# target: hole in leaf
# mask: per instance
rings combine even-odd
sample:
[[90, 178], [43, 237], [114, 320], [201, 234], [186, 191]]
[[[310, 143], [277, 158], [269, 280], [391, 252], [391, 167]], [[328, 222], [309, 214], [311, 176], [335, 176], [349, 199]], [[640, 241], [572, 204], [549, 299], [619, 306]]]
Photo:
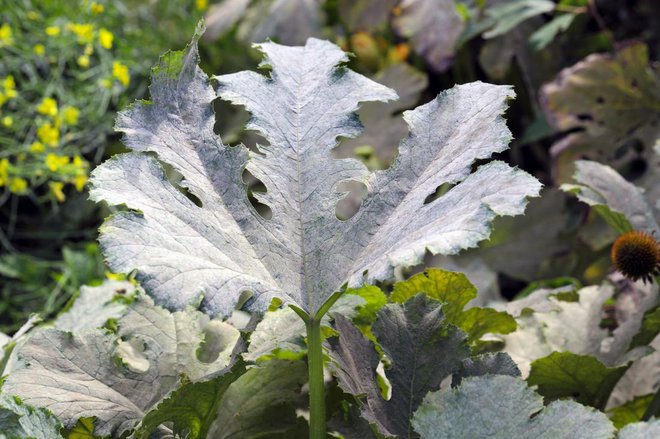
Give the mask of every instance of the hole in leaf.
[[227, 101], [217, 98], [214, 102], [215, 119], [214, 132], [219, 135], [224, 144], [234, 147], [243, 144], [251, 150], [257, 152], [257, 145], [269, 145], [269, 142], [257, 132], [245, 128], [250, 118], [249, 112], [242, 105], [235, 105]]
[[428, 195], [424, 201], [424, 205], [428, 204], [436, 200], [446, 194], [450, 190], [459, 183], [444, 183], [438, 187], [435, 192]]
[[345, 221], [353, 217], [358, 211], [368, 192], [366, 185], [357, 181], [352, 180], [350, 181], [343, 182], [338, 185], [338, 191], [347, 193], [337, 204], [335, 211], [336, 217], [340, 220]]
[[605, 101], [605, 99], [601, 96], [599, 96], [596, 98], [596, 102], [599, 104], [603, 104]]
[[242, 174], [242, 178], [247, 187], [247, 193], [248, 199], [251, 204], [259, 214], [261, 216], [265, 219], [272, 219], [272, 211], [270, 207], [265, 204], [260, 202], [258, 198], [260, 193], [264, 194], [267, 190], [264, 184], [246, 169]]
[[221, 352], [231, 348], [236, 342], [235, 330], [229, 325], [223, 322], [216, 320], [209, 322], [203, 330], [203, 339], [198, 348], [197, 353], [198, 360], [203, 363], [214, 363], [219, 357]]
[[587, 113], [580, 113], [582, 114], [577, 114], [576, 117], [579, 121], [585, 122], [588, 121], [593, 121], [594, 119], [592, 115]]
[[150, 365], [149, 361], [144, 354], [144, 348], [139, 341], [135, 339], [133, 339], [126, 341], [120, 341], [115, 352], [122, 364], [133, 373], [146, 373], [149, 369]]

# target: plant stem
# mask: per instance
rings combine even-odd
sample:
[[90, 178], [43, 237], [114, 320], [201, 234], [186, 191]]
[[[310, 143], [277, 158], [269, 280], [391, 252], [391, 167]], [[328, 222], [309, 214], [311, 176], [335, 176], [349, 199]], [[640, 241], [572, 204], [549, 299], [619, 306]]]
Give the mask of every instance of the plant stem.
[[308, 360], [309, 388], [310, 429], [310, 439], [325, 439], [326, 435], [326, 423], [324, 381], [323, 370], [323, 358], [321, 328], [321, 319], [318, 317], [307, 320], [306, 324], [307, 330]]
[[660, 389], [658, 389], [646, 410], [642, 418], [643, 421], [647, 421], [654, 417], [660, 417]]
[[344, 292], [335, 292], [318, 310], [314, 316], [310, 316], [306, 311], [294, 305], [290, 305], [291, 309], [305, 322], [307, 335], [308, 380], [309, 384], [310, 434], [310, 439], [326, 439], [326, 418], [324, 373], [321, 321], [324, 316]]

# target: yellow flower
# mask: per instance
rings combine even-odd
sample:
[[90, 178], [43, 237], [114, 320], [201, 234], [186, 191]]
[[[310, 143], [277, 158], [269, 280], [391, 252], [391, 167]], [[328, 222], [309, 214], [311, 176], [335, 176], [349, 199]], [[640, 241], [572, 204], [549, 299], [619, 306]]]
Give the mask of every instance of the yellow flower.
[[79, 175], [75, 177], [74, 176], [73, 183], [77, 191], [80, 192], [83, 190], [88, 180], [88, 179], [87, 175]]
[[30, 150], [35, 153], [40, 153], [44, 152], [45, 148], [43, 144], [40, 142], [33, 142], [30, 147]]
[[73, 159], [73, 165], [77, 168], [82, 169], [86, 169], [88, 165], [88, 163], [78, 155], [75, 155]]
[[[113, 83], [112, 82], [110, 79], [103, 79], [100, 81], [100, 85], [105, 88], [108, 89], [110, 89], [111, 88]], [[1, 106], [1, 102], [0, 104]]]
[[195, 3], [197, 10], [202, 11], [206, 10], [208, 6], [208, 0], [196, 0]]
[[65, 201], [66, 197], [63, 192], [64, 183], [60, 182], [50, 182], [49, 185], [52, 194], [54, 195], [58, 202], [62, 202]]
[[84, 44], [88, 44], [93, 42], [94, 36], [94, 28], [92, 24], [71, 23], [66, 27], [70, 30], [76, 35], [79, 43]]
[[60, 28], [57, 26], [48, 26], [47, 28], [46, 26], [45, 32], [47, 35], [52, 37], [57, 36], [60, 34]]
[[49, 122], [48, 122], [38, 127], [37, 132], [37, 136], [39, 140], [43, 143], [52, 147], [56, 147], [59, 141], [59, 128], [53, 125]]
[[45, 54], [45, 46], [42, 44], [36, 44], [33, 48], [34, 53], [39, 56], [41, 56]]
[[69, 163], [69, 158], [65, 156], [59, 156], [55, 154], [51, 153], [46, 156], [45, 163], [48, 168], [53, 172], [59, 171], [58, 170]]
[[105, 9], [103, 5], [95, 2], [94, 2], [90, 5], [90, 9], [93, 14], [97, 15], [103, 13]]
[[8, 128], [12, 126], [13, 124], [13, 118], [10, 116], [6, 116], [2, 118], [1, 122], [4, 127]]
[[56, 100], [49, 97], [45, 97], [37, 107], [37, 112], [41, 114], [46, 115], [53, 117], [57, 116], [58, 112], [58, 108]]
[[39, 14], [35, 11], [28, 11], [27, 16], [30, 20], [36, 20], [39, 18]]
[[7, 46], [13, 44], [14, 40], [13, 41], [12, 31], [11, 27], [6, 23], [1, 26], [0, 27], [0, 47]]
[[81, 55], [77, 60], [78, 65], [79, 65], [84, 68], [85, 68], [89, 67], [90, 61], [89, 56], [85, 55]]
[[63, 115], [63, 119], [66, 124], [72, 126], [77, 124], [78, 122], [79, 115], [80, 111], [78, 108], [72, 106], [70, 107], [65, 107], [62, 113]]
[[84, 52], [84, 54], [89, 56], [90, 55], [94, 52], [94, 49], [92, 45], [90, 44], [89, 44], [85, 47]]
[[98, 37], [100, 45], [106, 49], [110, 49], [112, 48], [114, 36], [113, 36], [112, 32], [104, 28], [99, 29], [99, 33]]
[[0, 160], [0, 187], [4, 186], [6, 183], [8, 178], [8, 174], [9, 160], [6, 158]]
[[10, 192], [17, 194], [21, 194], [24, 193], [28, 186], [28, 182], [24, 179], [19, 177], [16, 177], [11, 180], [9, 184], [9, 188]]
[[125, 87], [129, 85], [130, 79], [129, 70], [127, 66], [118, 61], [113, 61], [113, 76], [122, 83]]
[[3, 81], [2, 83], [4, 88], [7, 90], [11, 90], [15, 89], [15, 81], [13, 76], [12, 75], [8, 75]]

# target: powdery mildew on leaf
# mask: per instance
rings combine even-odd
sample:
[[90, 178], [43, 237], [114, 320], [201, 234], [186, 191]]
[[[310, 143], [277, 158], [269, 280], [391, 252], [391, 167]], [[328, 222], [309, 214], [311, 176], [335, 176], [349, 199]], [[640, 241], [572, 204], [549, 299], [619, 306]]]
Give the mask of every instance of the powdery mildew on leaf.
[[[454, 254], [488, 237], [493, 217], [523, 213], [527, 197], [537, 195], [540, 185], [536, 179], [503, 163], [491, 162], [470, 173], [471, 163], [506, 149], [511, 136], [502, 117], [508, 99], [514, 97], [510, 87], [477, 83], [455, 86], [429, 103], [403, 114], [411, 133], [402, 141], [398, 158], [390, 169], [370, 174], [362, 163], [353, 159], [333, 159], [331, 152], [340, 137], [356, 137], [362, 129], [355, 114], [360, 102], [393, 100], [395, 92], [341, 66], [348, 56], [332, 43], [310, 38], [304, 47], [287, 47], [271, 43], [256, 45], [265, 55], [262, 65], [272, 69], [269, 76], [249, 71], [217, 77], [219, 97], [245, 107], [252, 116], [248, 126], [268, 140], [255, 154], [243, 146], [228, 147], [213, 133], [215, 92], [198, 66], [197, 35], [187, 51], [167, 54], [154, 70], [151, 88], [152, 102], [139, 102], [119, 115], [116, 128], [125, 133], [125, 144], [135, 152], [117, 156], [94, 170], [91, 197], [115, 205], [125, 204], [130, 210], [117, 213], [102, 226], [100, 242], [112, 270], [125, 272], [137, 269], [137, 278], [148, 292], [168, 308], [180, 309], [203, 296], [202, 309], [211, 314], [229, 315], [243, 292], [252, 292], [251, 309], [263, 310], [275, 295], [313, 315], [334, 291], [393, 276], [393, 266], [419, 264], [425, 252]], [[338, 184], [350, 180], [362, 181], [370, 190], [360, 210], [346, 222], [336, 218], [335, 205], [343, 197]], [[268, 191], [256, 197], [273, 211], [271, 220], [261, 217], [249, 202], [241, 175], [245, 168], [264, 183]], [[199, 208], [166, 179], [159, 160], [172, 166], [185, 177], [182, 185], [201, 202]], [[436, 201], [424, 204], [425, 198], [444, 182], [457, 185]], [[156, 152], [158, 159], [141, 153]]]
[[544, 408], [542, 397], [535, 393], [519, 378], [501, 375], [486, 376], [465, 378], [461, 385], [455, 389], [446, 389], [429, 393], [415, 415], [413, 421], [413, 426], [423, 439], [495, 439], [499, 438], [536, 439], [600, 439], [613, 437], [614, 428], [604, 413], [583, 406], [572, 401], [556, 401]]
[[[237, 330], [222, 322], [210, 320], [208, 316], [198, 311], [188, 310], [172, 313], [154, 305], [149, 297], [143, 297], [131, 306], [127, 313], [118, 323], [117, 336], [99, 329], [85, 330], [75, 334], [54, 329], [47, 329], [36, 332], [19, 350], [19, 367], [10, 374], [3, 385], [3, 392], [20, 397], [26, 404], [50, 410], [67, 427], [73, 426], [80, 417], [96, 417], [95, 434], [102, 436], [114, 434], [118, 436], [130, 429], [167, 394], [177, 387], [182, 375], [193, 381], [205, 379], [225, 373], [230, 362], [229, 357], [239, 337]], [[214, 346], [216, 356], [201, 362], [200, 355], [210, 348], [205, 345], [211, 340], [227, 342], [222, 346]]]

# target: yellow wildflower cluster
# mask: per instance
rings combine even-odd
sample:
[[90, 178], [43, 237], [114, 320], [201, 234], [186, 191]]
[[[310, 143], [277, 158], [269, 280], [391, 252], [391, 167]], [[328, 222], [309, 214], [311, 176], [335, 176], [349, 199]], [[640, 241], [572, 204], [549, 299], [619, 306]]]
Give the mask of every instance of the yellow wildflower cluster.
[[64, 123], [71, 126], [77, 125], [80, 112], [80, 110], [73, 106], [68, 106], [63, 110], [62, 114]]
[[113, 77], [120, 81], [125, 87], [129, 85], [130, 81], [130, 77], [129, 70], [127, 66], [118, 61], [113, 61], [113, 67], [112, 71]]
[[57, 102], [55, 99], [48, 97], [44, 97], [41, 102], [36, 108], [38, 113], [52, 117], [56, 117], [58, 113], [58, 109]]
[[104, 12], [105, 11], [105, 7], [103, 5], [96, 2], [94, 2], [90, 5], [90, 9], [91, 11], [94, 15], [98, 15]]
[[52, 147], [56, 147], [59, 142], [59, 126], [54, 126], [50, 122], [46, 122], [39, 126], [37, 130], [37, 137], [42, 143]]
[[205, 11], [208, 7], [208, 0], [196, 0], [195, 3], [196, 9], [200, 11]]
[[13, 44], [14, 42], [12, 28], [6, 23], [5, 23], [0, 26], [0, 47], [9, 46]]
[[45, 34], [52, 37], [57, 36], [60, 34], [60, 28], [57, 26], [49, 26], [45, 28]]
[[57, 172], [61, 168], [69, 163], [69, 157], [65, 156], [60, 156], [54, 153], [50, 153], [46, 156], [45, 163], [49, 170], [53, 172]]
[[5, 158], [1, 159], [0, 160], [0, 187], [4, 186], [6, 184], [8, 180], [8, 176], [9, 160]]
[[94, 27], [92, 24], [76, 23], [67, 23], [67, 29], [74, 33], [77, 37], [78, 42], [81, 44], [91, 44], [94, 39]]
[[110, 31], [104, 28], [99, 29], [98, 37], [99, 43], [103, 48], [107, 49], [111, 49], [113, 44], [114, 36]]
[[0, 187], [7, 186], [10, 192], [17, 194], [22, 194], [26, 191], [28, 186], [28, 182], [24, 178], [18, 177], [10, 177], [9, 172], [11, 165], [7, 158], [0, 159]]
[[0, 107], [2, 107], [4, 103], [16, 97], [18, 94], [13, 76], [9, 75], [2, 80], [2, 86], [0, 89]]

